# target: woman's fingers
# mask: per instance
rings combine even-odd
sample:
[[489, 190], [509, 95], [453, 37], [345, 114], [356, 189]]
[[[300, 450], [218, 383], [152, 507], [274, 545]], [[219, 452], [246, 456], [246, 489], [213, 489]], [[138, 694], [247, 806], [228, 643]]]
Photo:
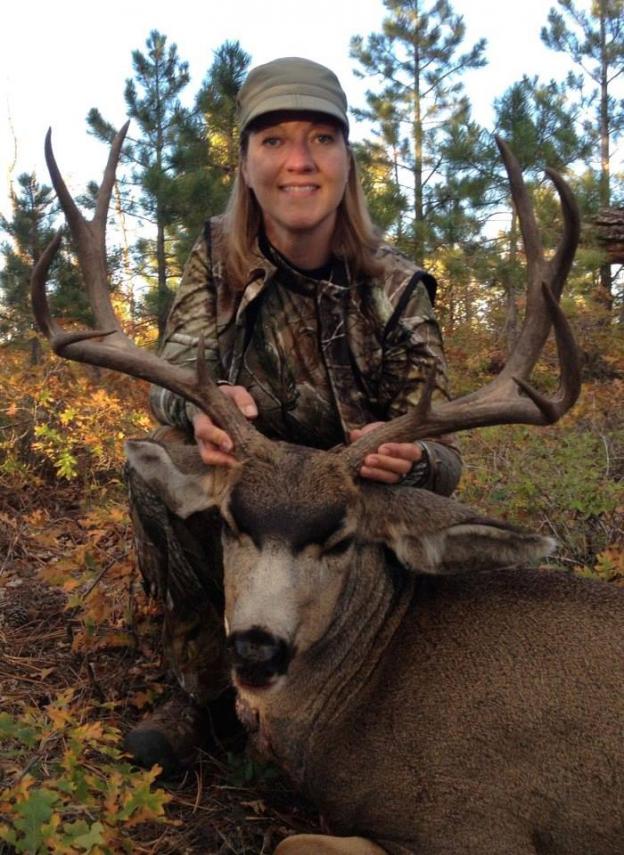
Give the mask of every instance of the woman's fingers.
[[361, 477], [389, 484], [395, 484], [401, 481], [411, 470], [414, 463], [422, 458], [422, 448], [417, 443], [386, 443], [381, 446], [376, 453], [367, 455], [360, 470]]
[[[213, 466], [232, 466], [236, 464], [236, 460], [232, 453], [234, 449], [231, 437], [214, 423], [210, 417], [204, 413], [198, 412], [193, 419], [194, 432], [200, 455], [204, 463]], [[246, 417], [252, 419], [258, 415], [257, 407], [253, 398], [243, 386], [229, 386], [225, 385], [220, 387], [221, 392], [232, 400]]]
[[367, 433], [371, 432], [379, 427], [385, 423], [378, 420], [378, 422], [369, 423], [361, 428], [351, 430], [349, 433], [349, 442], [354, 442], [362, 436]]
[[234, 386], [222, 385], [220, 388], [221, 392], [232, 399], [239, 409], [247, 418], [252, 419], [258, 416], [257, 406], [253, 398], [246, 388], [242, 386]]
[[193, 420], [195, 437], [202, 460], [209, 465], [233, 465], [236, 461], [232, 455], [233, 443], [229, 435], [215, 424], [210, 417], [203, 413], [198, 413]]

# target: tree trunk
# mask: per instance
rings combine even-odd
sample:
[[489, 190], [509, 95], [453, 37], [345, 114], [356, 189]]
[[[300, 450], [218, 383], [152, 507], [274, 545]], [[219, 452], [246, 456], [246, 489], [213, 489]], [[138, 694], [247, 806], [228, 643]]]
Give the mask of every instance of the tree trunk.
[[[609, 68], [606, 41], [606, 0], [600, 0], [599, 4], [600, 26], [600, 95], [599, 116], [601, 170], [600, 175], [600, 203], [603, 208], [608, 208], [610, 204], [610, 150], [609, 127], [608, 74]], [[601, 264], [600, 271], [600, 277], [601, 301], [611, 310], [613, 301], [612, 290], [612, 280], [610, 263]]]
[[30, 354], [29, 363], [31, 367], [36, 366], [40, 364], [42, 360], [42, 353], [41, 342], [39, 336], [34, 335], [30, 342]]
[[624, 208], [605, 208], [599, 211], [594, 221], [596, 241], [607, 255], [606, 267], [615, 264], [624, 264]]
[[160, 216], [157, 226], [156, 255], [157, 260], [158, 290], [158, 330], [159, 340], [161, 340], [164, 334], [169, 308], [169, 293], [167, 285], [167, 271], [165, 249], [165, 229]]
[[518, 336], [518, 315], [516, 299], [516, 294], [514, 270], [517, 259], [518, 239], [518, 224], [516, 211], [512, 208], [512, 215], [510, 228], [509, 257], [509, 263], [508, 272], [505, 283], [506, 312], [505, 317], [505, 335], [507, 355], [511, 353], [516, 343]]
[[414, 45], [413, 63], [414, 99], [413, 124], [414, 159], [414, 251], [413, 256], [415, 261], [422, 265], [425, 251], [423, 244], [424, 230], [423, 183], [423, 130], [421, 110], [420, 73], [420, 52], [417, 38]]

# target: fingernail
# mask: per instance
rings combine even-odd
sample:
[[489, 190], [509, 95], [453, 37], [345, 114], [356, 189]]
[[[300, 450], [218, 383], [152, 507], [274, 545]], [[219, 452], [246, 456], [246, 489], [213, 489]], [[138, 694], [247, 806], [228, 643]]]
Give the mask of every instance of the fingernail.
[[243, 407], [243, 414], [247, 417], [253, 417], [257, 415], [257, 409], [254, 405], [250, 404]]
[[229, 453], [232, 449], [232, 442], [227, 440], [222, 442], [219, 446], [220, 450], [225, 453]]

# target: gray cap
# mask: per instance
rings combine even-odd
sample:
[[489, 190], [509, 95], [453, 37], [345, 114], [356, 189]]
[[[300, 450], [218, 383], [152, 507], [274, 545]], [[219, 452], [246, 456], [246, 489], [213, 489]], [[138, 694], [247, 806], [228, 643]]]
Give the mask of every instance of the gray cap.
[[347, 99], [338, 79], [334, 73], [324, 66], [305, 58], [293, 57], [287, 57], [274, 60], [251, 70], [238, 94], [239, 123], [241, 132], [255, 119], [270, 112], [285, 110], [320, 112], [331, 116], [339, 121], [348, 132], [349, 125], [347, 115]]

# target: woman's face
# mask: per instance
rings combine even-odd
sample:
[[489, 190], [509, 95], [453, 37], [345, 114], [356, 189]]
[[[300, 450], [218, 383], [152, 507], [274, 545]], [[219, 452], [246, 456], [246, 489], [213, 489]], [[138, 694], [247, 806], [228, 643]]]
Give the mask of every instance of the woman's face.
[[287, 250], [293, 241], [305, 237], [329, 248], [336, 220], [336, 211], [343, 197], [350, 169], [350, 158], [342, 130], [329, 118], [321, 115], [300, 113], [295, 115], [277, 116], [275, 123], [266, 124], [250, 133], [247, 151], [242, 163], [242, 175], [248, 187], [252, 189], [263, 214], [267, 237], [279, 250]]

